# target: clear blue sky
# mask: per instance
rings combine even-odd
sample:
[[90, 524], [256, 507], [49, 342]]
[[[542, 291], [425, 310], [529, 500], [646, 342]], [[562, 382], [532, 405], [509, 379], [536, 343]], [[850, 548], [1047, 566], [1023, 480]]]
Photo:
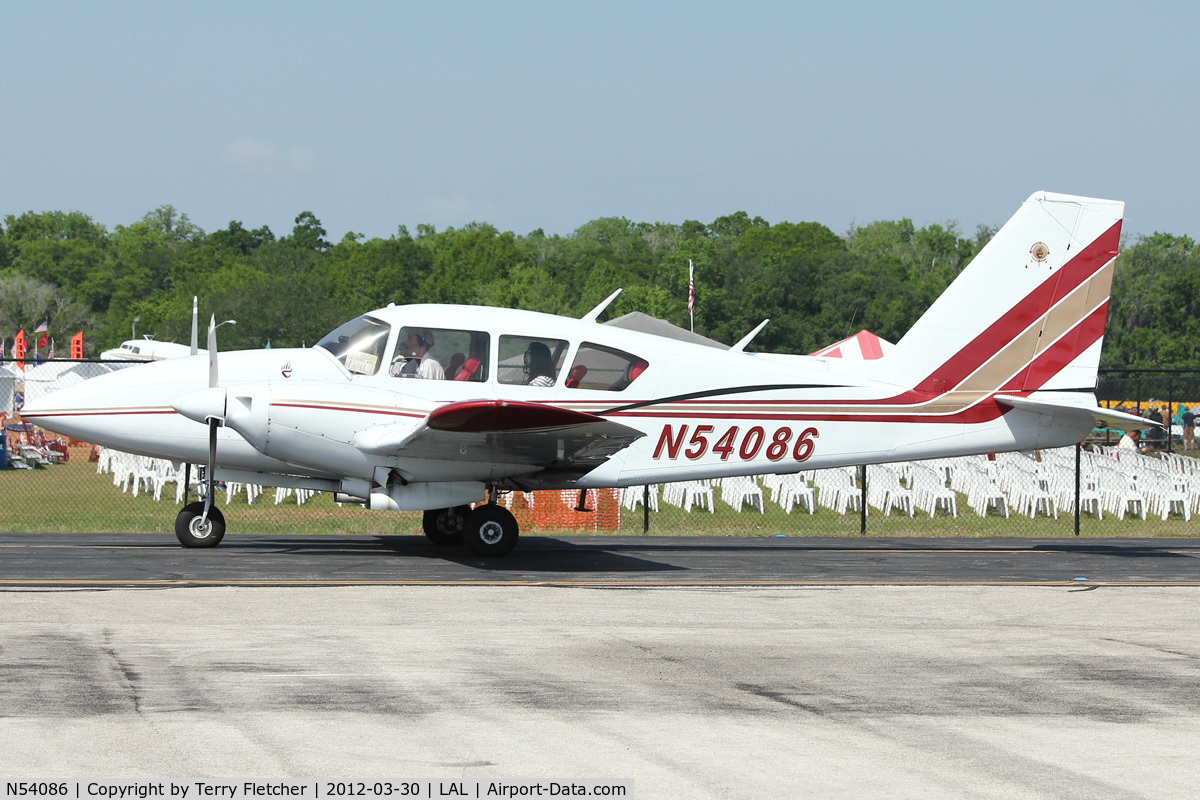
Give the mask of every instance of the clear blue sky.
[[710, 220], [740, 210], [777, 221], [819, 221], [842, 233], [852, 224], [910, 216], [919, 224], [957, 220], [964, 232], [1002, 223], [1031, 192], [1042, 189], [1126, 200], [1126, 232], [1170, 231], [1198, 236], [1200, 15], [1195, 3], [774, 2], [287, 2], [99, 3], [51, 0], [8, 5], [0, 25], [0, 147], [0, 214], [79, 209], [109, 228], [169, 203], [210, 232], [236, 220], [285, 234], [303, 209], [313, 211], [335, 241], [348, 231], [383, 237], [423, 222], [443, 228], [480, 220], [522, 234], [537, 228], [565, 235], [597, 216], [620, 216], [639, 221]]

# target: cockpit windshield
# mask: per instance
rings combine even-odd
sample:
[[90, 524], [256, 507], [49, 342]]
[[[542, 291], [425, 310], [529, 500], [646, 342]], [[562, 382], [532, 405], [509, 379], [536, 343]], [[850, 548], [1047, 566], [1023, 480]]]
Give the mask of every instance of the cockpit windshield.
[[327, 350], [343, 363], [347, 370], [355, 374], [372, 375], [376, 373], [383, 358], [391, 326], [365, 315], [344, 324], [325, 336], [316, 346]]

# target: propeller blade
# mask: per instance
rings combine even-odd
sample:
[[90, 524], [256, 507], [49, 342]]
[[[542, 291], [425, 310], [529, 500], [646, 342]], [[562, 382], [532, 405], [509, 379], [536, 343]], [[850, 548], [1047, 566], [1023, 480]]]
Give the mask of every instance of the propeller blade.
[[207, 345], [209, 352], [210, 359], [209, 368], [209, 379], [208, 384], [209, 388], [217, 387], [218, 381], [216, 332], [215, 314], [210, 318], [210, 325], [208, 330]]
[[191, 325], [190, 354], [194, 356], [198, 353], [198, 298], [194, 296], [193, 301], [192, 320]]

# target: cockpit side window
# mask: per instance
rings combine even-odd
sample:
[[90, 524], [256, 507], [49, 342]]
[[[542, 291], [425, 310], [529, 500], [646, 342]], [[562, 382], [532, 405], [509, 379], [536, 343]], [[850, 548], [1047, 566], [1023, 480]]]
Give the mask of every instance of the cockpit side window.
[[352, 373], [366, 375], [374, 375], [378, 370], [385, 352], [390, 326], [376, 319], [364, 315], [344, 324], [325, 336], [316, 346], [328, 351]]
[[586, 342], [580, 346], [568, 375], [565, 386], [571, 388], [610, 391], [622, 391], [641, 375], [648, 365], [647, 361], [629, 353], [613, 348]]
[[535, 337], [502, 335], [499, 340], [499, 362], [497, 366], [497, 374], [499, 383], [548, 387], [555, 385], [568, 348], [568, 342], [563, 340]]
[[389, 365], [389, 373], [392, 377], [484, 382], [488, 374], [487, 366], [490, 338], [486, 332], [455, 329], [429, 328], [421, 326], [405, 326], [399, 330], [395, 351]]

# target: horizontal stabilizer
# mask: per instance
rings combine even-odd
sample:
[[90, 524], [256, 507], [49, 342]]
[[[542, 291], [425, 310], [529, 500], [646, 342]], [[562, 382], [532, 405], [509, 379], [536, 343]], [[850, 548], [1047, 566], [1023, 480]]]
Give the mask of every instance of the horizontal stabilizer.
[[1096, 406], [1081, 406], [1065, 402], [999, 395], [994, 398], [999, 404], [1026, 411], [1045, 414], [1068, 414], [1091, 415], [1096, 427], [1108, 427], [1123, 430], [1137, 430], [1160, 427], [1160, 424], [1137, 416]]

